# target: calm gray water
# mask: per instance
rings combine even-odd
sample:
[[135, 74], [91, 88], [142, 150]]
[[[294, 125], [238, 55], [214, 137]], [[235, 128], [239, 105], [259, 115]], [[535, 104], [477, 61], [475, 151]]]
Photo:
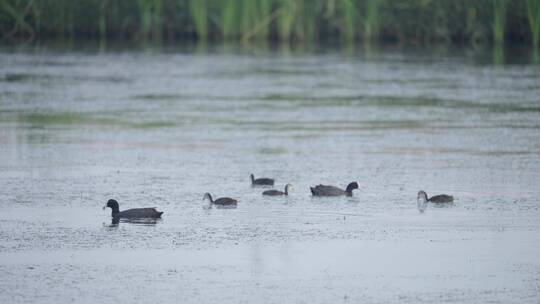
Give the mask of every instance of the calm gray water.
[[[0, 51], [0, 286], [0, 303], [110, 303], [114, 302], [199, 303], [434, 303], [536, 303], [540, 302], [540, 66], [529, 63], [522, 53], [506, 54], [506, 64], [491, 64], [491, 52], [379, 49], [368, 52], [213, 49], [119, 49], [114, 51], [4, 48]], [[100, 209], [110, 197], [118, 199], [121, 209], [154, 206], [166, 213], [158, 222], [111, 224], [110, 211]], [[344, 187], [353, 180], [362, 185], [352, 198], [311, 198], [308, 187], [321, 183]], [[273, 177], [280, 191], [287, 182], [295, 187], [287, 198], [262, 197], [263, 188], [251, 188], [248, 174]], [[456, 196], [455, 204], [445, 207], [429, 206], [423, 215], [416, 208], [416, 194], [421, 189], [430, 194], [447, 193]], [[208, 209], [202, 198], [205, 192], [239, 199], [237, 209]]]

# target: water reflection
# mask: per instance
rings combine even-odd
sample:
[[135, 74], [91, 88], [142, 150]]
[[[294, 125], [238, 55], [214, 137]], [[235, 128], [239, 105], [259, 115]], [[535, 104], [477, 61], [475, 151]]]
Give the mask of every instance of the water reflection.
[[161, 217], [157, 219], [151, 218], [127, 219], [121, 218], [122, 219], [114, 218], [113, 218], [109, 227], [116, 227], [121, 223], [132, 224], [137, 225], [148, 226], [152, 226], [162, 221]]
[[218, 209], [236, 209], [237, 207], [237, 205], [236, 204], [232, 205], [222, 205], [212, 204], [207, 207], [209, 209], [215, 208]]

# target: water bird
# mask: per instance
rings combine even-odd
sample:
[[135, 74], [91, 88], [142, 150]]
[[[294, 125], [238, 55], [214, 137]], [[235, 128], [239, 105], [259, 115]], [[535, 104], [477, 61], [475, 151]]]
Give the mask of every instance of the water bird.
[[431, 202], [437, 204], [451, 203], [454, 201], [454, 197], [450, 195], [442, 194], [433, 196], [428, 199], [428, 197], [426, 192], [422, 190], [418, 192], [417, 199], [417, 206], [420, 212], [423, 212], [426, 208], [428, 202]]
[[205, 193], [203, 200], [205, 199], [209, 199], [210, 203], [218, 205], [225, 206], [235, 205], [237, 204], [237, 200], [228, 197], [224, 197], [218, 198], [215, 200], [214, 201], [210, 193]]
[[288, 196], [288, 192], [292, 186], [293, 185], [287, 184], [286, 183], [284, 190], [285, 191], [274, 190], [276, 189], [268, 190], [267, 190], [262, 193], [263, 195], [272, 196], [279, 196], [283, 195]]
[[422, 190], [418, 192], [418, 200], [435, 203], [451, 203], [454, 201], [454, 197], [450, 195], [444, 194], [437, 195], [433, 196], [428, 199], [427, 193], [426, 192]]
[[273, 186], [274, 184], [274, 179], [268, 178], [257, 178], [256, 180], [253, 174], [250, 175], [251, 179], [252, 185], [268, 185]]
[[347, 185], [346, 191], [334, 186], [323, 185], [321, 184], [314, 187], [310, 187], [312, 195], [315, 196], [343, 196], [341, 195], [352, 196], [352, 192], [354, 189], [358, 189], [359, 187], [357, 182], [352, 182]]
[[160, 218], [163, 213], [158, 211], [154, 207], [150, 208], [135, 208], [122, 211], [119, 211], [119, 205], [117, 201], [113, 199], [109, 199], [107, 203], [102, 209], [111, 208], [112, 210], [111, 216], [116, 220], [121, 219], [130, 219], [153, 218]]

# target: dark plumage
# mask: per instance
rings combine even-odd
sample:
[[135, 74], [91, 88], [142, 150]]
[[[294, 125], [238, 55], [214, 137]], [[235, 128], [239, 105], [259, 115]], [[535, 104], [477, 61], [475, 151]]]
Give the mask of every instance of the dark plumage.
[[285, 187], [283, 192], [278, 190], [273, 189], [271, 190], [267, 190], [262, 193], [263, 195], [272, 196], [279, 196], [283, 195], [287, 196], [288, 195], [288, 191], [291, 186], [290, 184], [287, 184]]
[[224, 197], [218, 198], [215, 200], [213, 200], [211, 194], [209, 193], [205, 193], [203, 200], [205, 199], [209, 199], [210, 203], [218, 205], [226, 206], [235, 205], [237, 204], [237, 200], [228, 197]]
[[434, 196], [428, 199], [427, 193], [423, 191], [419, 191], [417, 197], [417, 206], [420, 212], [424, 212], [426, 208], [428, 202], [431, 202], [437, 204], [452, 203], [454, 199], [453, 196], [448, 195], [444, 194]]
[[322, 185], [318, 185], [314, 187], [310, 187], [312, 195], [315, 196], [340, 196], [344, 195], [348, 196], [352, 196], [352, 192], [354, 189], [358, 189], [358, 185], [357, 182], [350, 182], [345, 191], [339, 188], [334, 186]]
[[259, 178], [255, 179], [253, 174], [251, 174], [250, 177], [251, 177], [252, 185], [274, 185], [274, 179], [268, 178]]
[[107, 203], [103, 208], [104, 209], [108, 207], [112, 209], [111, 216], [115, 219], [122, 219], [120, 218], [129, 219], [152, 218], [160, 218], [163, 212], [159, 212], [154, 208], [138, 208], [130, 209], [122, 211], [119, 211], [119, 205], [117, 201], [113, 199], [109, 199]]
[[427, 193], [423, 191], [419, 191], [418, 194], [418, 200], [425, 200], [426, 202], [439, 203], [449, 203], [453, 202], [454, 198], [453, 196], [444, 194], [437, 195], [433, 196], [428, 199]]

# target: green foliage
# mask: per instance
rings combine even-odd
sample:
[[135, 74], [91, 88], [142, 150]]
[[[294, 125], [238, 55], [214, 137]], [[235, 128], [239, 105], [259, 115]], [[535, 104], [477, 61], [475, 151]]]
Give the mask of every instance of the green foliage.
[[341, 0], [342, 4], [341, 8], [342, 8], [343, 19], [344, 21], [343, 33], [347, 41], [353, 41], [355, 37], [356, 23], [357, 16], [356, 15], [356, 8], [354, 0]]
[[540, 38], [540, 1], [536, 0], [526, 0], [527, 14], [528, 20], [529, 22], [533, 45], [536, 49], [538, 47]]
[[378, 35], [379, 15], [379, 10], [380, 0], [366, 0], [365, 16], [364, 25], [364, 35], [366, 39], [370, 39], [374, 38]]
[[493, 34], [494, 40], [496, 44], [500, 44], [504, 43], [505, 34], [504, 36], [506, 20], [506, 0], [493, 0]]
[[220, 13], [221, 21], [220, 25], [222, 36], [228, 39], [236, 35], [238, 31], [237, 23], [238, 17], [237, 13], [240, 9], [240, 2], [237, 0], [220, 0], [221, 9], [220, 7], [221, 12]]
[[371, 40], [387, 40], [416, 43], [427, 43], [435, 41], [470, 41], [474, 43], [492, 41], [502, 44], [506, 39], [528, 41], [537, 46], [540, 42], [540, 0], [317, 0], [76, 0], [0, 0], [0, 32], [3, 37], [89, 36], [105, 38], [116, 36], [135, 39], [160, 38], [218, 39], [251, 41], [278, 40], [285, 42], [297, 41], [312, 42], [322, 39], [341, 37], [350, 44], [360, 39]]
[[205, 0], [190, 0], [189, 5], [191, 17], [195, 28], [196, 33], [198, 38], [202, 40], [206, 40], [208, 36], [209, 31], [208, 26], [208, 2]]
[[277, 19], [278, 35], [282, 41], [288, 41], [292, 33], [295, 17], [297, 5], [296, 1], [284, 0], [278, 0], [279, 11]]

